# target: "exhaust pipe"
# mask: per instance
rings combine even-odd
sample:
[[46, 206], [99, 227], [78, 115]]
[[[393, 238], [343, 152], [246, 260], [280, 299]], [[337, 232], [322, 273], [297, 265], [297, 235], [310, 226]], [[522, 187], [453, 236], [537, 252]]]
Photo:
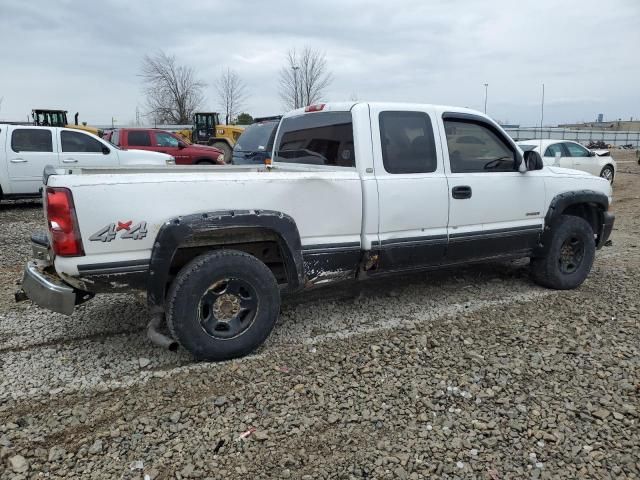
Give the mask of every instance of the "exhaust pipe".
[[178, 347], [178, 342], [161, 332], [160, 333], [160, 328], [164, 321], [164, 312], [153, 313], [147, 327], [147, 337], [152, 343], [160, 347], [165, 348], [171, 351], [177, 351]]

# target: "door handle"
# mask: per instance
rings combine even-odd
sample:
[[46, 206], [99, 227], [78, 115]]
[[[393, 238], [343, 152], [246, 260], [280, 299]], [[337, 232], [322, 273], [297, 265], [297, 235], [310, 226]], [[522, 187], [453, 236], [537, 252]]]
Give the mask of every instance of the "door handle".
[[456, 186], [452, 188], [452, 197], [455, 199], [466, 199], [471, 198], [472, 194], [472, 190], [470, 186], [462, 185], [460, 186]]
[[77, 163], [77, 160], [73, 158], [65, 158], [64, 160], [63, 158], [63, 163]]
[[27, 160], [22, 158], [13, 158], [9, 161], [11, 161], [11, 163], [23, 163], [27, 162]]

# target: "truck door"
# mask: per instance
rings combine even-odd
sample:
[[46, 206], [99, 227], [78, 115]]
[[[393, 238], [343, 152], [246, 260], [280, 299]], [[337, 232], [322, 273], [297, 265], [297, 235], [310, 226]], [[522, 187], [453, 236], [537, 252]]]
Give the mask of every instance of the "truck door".
[[450, 113], [444, 112], [442, 126], [444, 130], [441, 135], [446, 146], [448, 160], [445, 165], [449, 181], [449, 245], [447, 251], [447, 262], [485, 258], [528, 251], [536, 245], [543, 225], [545, 194], [544, 181], [540, 171], [521, 173], [515, 168], [520, 154], [514, 143], [494, 124], [484, 117], [463, 113]]
[[447, 180], [443, 166], [441, 145], [436, 140], [433, 126], [437, 125], [433, 110], [399, 106], [387, 109], [383, 106], [372, 106], [370, 114], [375, 171], [378, 188], [379, 218], [379, 241], [371, 250], [379, 249], [378, 271], [407, 270], [440, 263], [444, 258], [447, 244], [448, 198]]
[[45, 166], [50, 165], [57, 166], [58, 160], [57, 149], [54, 144], [56, 140], [50, 128], [9, 127], [6, 149], [9, 177], [12, 187], [12, 194], [37, 194], [42, 187], [42, 177]]
[[93, 135], [78, 131], [64, 129], [60, 129], [61, 161], [62, 166], [96, 167], [99, 166], [103, 167], [116, 166], [120, 163], [117, 156], [112, 147], [110, 148]]

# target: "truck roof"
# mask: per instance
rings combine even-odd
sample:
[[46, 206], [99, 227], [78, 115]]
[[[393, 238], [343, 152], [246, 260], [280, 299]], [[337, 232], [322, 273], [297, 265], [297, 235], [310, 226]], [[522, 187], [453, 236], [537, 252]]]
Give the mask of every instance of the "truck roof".
[[325, 112], [330, 111], [349, 111], [359, 104], [365, 104], [371, 106], [382, 107], [389, 110], [398, 109], [407, 109], [407, 107], [426, 108], [449, 112], [468, 113], [485, 117], [487, 116], [479, 111], [467, 108], [434, 104], [407, 102], [357, 102], [352, 101], [348, 102], [330, 102], [324, 103], [320, 102], [310, 107], [318, 107], [317, 109], [309, 111], [306, 106], [289, 112], [282, 117], [285, 118], [291, 117], [313, 112], [321, 111]]

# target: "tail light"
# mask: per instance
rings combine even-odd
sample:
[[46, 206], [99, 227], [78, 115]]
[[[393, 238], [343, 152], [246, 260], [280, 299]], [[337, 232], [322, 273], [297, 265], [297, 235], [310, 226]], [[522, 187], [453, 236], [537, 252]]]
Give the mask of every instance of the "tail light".
[[72, 194], [67, 188], [48, 187], [46, 191], [46, 212], [49, 230], [51, 235], [52, 247], [55, 254], [63, 257], [84, 256], [84, 252], [76, 215]]
[[325, 106], [324, 102], [320, 104], [310, 105], [305, 107], [305, 112], [313, 112], [322, 111]]

